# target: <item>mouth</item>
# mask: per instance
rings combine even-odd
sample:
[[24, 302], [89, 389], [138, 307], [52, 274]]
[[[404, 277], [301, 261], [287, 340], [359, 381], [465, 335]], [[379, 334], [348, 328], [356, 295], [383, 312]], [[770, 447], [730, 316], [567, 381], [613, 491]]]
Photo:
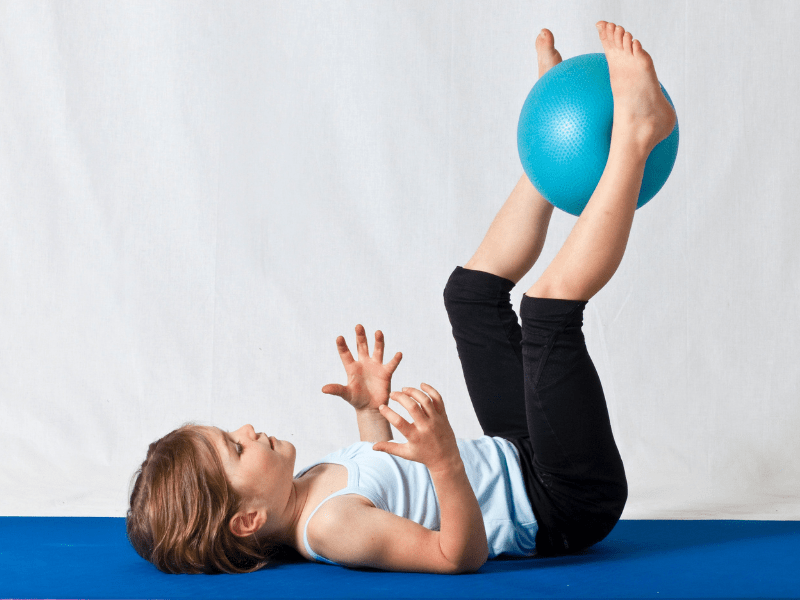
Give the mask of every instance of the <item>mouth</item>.
[[274, 444], [272, 438], [271, 438], [264, 433], [262, 432], [258, 434], [257, 439], [258, 440], [260, 440], [262, 436], [267, 440], [270, 446], [270, 448], [274, 450]]

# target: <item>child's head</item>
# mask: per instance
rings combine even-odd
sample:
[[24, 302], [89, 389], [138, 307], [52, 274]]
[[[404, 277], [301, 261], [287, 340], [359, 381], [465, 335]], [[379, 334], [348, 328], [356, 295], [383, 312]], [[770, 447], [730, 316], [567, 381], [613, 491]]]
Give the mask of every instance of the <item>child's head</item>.
[[187, 424], [149, 445], [146, 459], [135, 475], [126, 522], [129, 540], [139, 554], [164, 572], [181, 573], [249, 572], [264, 566], [274, 545], [256, 539], [255, 535], [239, 536], [232, 532], [230, 523], [249, 500], [235, 490], [226, 472], [226, 464], [218, 449], [219, 439], [225, 435], [218, 429]]

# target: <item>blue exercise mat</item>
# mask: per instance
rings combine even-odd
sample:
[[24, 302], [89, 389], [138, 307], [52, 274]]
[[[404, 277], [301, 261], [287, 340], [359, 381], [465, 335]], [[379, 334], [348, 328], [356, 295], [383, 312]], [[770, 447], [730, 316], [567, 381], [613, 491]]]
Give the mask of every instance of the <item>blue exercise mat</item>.
[[100, 518], [2, 517], [0, 521], [0, 598], [254, 598], [514, 598], [681, 598], [800, 597], [800, 521], [621, 521], [606, 540], [580, 554], [561, 558], [491, 560], [478, 573], [454, 576], [358, 570], [313, 563], [289, 556], [259, 572], [242, 575], [165, 575], [140, 558], [127, 542], [123, 518]]

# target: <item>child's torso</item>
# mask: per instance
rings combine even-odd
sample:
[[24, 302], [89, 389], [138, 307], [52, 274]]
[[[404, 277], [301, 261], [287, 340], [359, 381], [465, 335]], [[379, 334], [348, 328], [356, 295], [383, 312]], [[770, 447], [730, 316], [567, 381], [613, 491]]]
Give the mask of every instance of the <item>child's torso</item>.
[[[338, 521], [355, 508], [377, 508], [410, 520], [435, 531], [440, 529], [440, 506], [430, 474], [425, 465], [373, 450], [370, 442], [357, 442], [328, 455], [297, 473], [299, 478], [309, 478], [307, 498], [298, 521], [295, 537], [295, 547], [301, 555], [308, 559], [330, 562], [324, 556], [316, 555], [308, 542], [308, 533], [329, 520]], [[525, 488], [516, 447], [506, 439], [497, 437], [484, 436], [473, 440], [457, 440], [460, 454], [483, 516], [491, 558], [500, 554], [527, 555], [535, 548], [535, 536], [538, 526]], [[316, 520], [316, 512], [326, 516]]]

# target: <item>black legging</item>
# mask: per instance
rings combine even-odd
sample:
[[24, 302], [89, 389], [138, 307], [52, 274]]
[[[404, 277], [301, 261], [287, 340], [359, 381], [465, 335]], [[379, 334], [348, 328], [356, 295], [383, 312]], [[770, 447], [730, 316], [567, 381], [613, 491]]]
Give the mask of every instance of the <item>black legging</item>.
[[505, 437], [518, 448], [525, 486], [539, 525], [536, 541], [538, 557], [576, 552], [603, 540], [618, 522], [627, 498], [627, 483], [623, 466], [613, 435], [601, 383], [585, 345], [582, 326], [585, 301], [533, 298], [523, 295], [520, 309], [522, 329], [509, 299], [514, 282], [490, 273], [456, 267], [444, 290], [445, 306], [450, 319], [470, 398], [485, 435]]

